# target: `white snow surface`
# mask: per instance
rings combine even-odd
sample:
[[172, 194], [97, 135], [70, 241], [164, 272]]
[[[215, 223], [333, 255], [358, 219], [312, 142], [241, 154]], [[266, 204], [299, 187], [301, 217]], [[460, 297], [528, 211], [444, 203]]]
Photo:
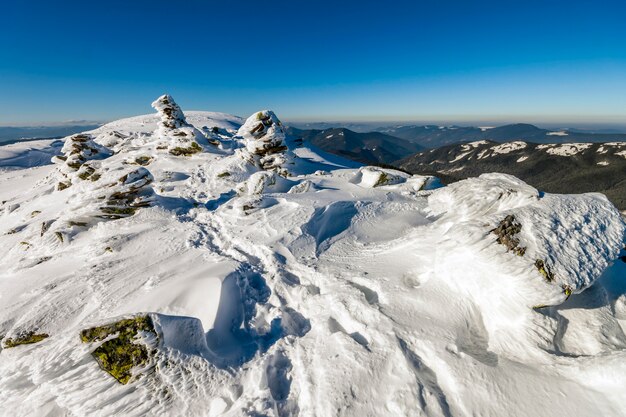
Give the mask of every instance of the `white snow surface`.
[[590, 143], [569, 143], [565, 144], [549, 144], [541, 145], [537, 146], [537, 149], [545, 149], [547, 153], [554, 155], [561, 156], [572, 156], [577, 154], [587, 149], [593, 145]]
[[51, 164], [51, 157], [60, 153], [61, 149], [63, 145], [63, 141], [55, 139], [43, 139], [45, 140], [24, 141], [2, 146], [0, 146], [0, 172], [10, 170], [36, 167], [44, 165]]
[[520, 141], [515, 141], [511, 142], [505, 143], [498, 145], [491, 148], [494, 154], [507, 154], [511, 152], [523, 149], [527, 147], [527, 143]]
[[[165, 130], [158, 114], [123, 119], [86, 133], [97, 152], [87, 151], [86, 163], [74, 172], [60, 159], [53, 165], [21, 163], [0, 174], [0, 335], [11, 337], [27, 330], [50, 335], [41, 342], [0, 350], [0, 415], [5, 416], [337, 416], [626, 416], [626, 264], [619, 259], [626, 227], [620, 214], [602, 194], [547, 195], [509, 175], [487, 174], [441, 187], [436, 179], [374, 167], [362, 167], [312, 148], [298, 147], [284, 136], [277, 116], [266, 110], [247, 119], [211, 112], [188, 112], [176, 116], [177, 127]], [[123, 386], [101, 369], [90, 354], [96, 345], [83, 344], [77, 334], [83, 329], [140, 313], [150, 313], [159, 337], [149, 368], [135, 370], [136, 378]], [[121, 192], [137, 192], [136, 214], [110, 220], [97, 215], [105, 200]], [[258, 149], [256, 140], [284, 144], [282, 170], [262, 170], [247, 154]], [[526, 254], [518, 256], [497, 242], [493, 229], [508, 215], [514, 215], [522, 230], [516, 235]], [[162, 144], [181, 129], [191, 132], [203, 150], [190, 156], [174, 156]], [[25, 143], [0, 148], [0, 167], [34, 145]], [[534, 265], [541, 259], [555, 276], [549, 283]], [[102, 176], [96, 179], [80, 179], [86, 164]], [[58, 191], [57, 182], [71, 180], [71, 187]], [[258, 120], [268, 128], [259, 134]]]

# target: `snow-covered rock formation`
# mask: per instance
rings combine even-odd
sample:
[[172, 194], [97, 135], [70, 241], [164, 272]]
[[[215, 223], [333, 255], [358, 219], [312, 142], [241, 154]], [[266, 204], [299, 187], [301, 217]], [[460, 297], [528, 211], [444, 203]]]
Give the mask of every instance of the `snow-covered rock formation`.
[[0, 193], [0, 414], [21, 415], [352, 416], [526, 416], [530, 415], [621, 416], [626, 408], [626, 255], [623, 251], [625, 224], [620, 214], [602, 194], [547, 195], [509, 175], [487, 174], [442, 187], [435, 178], [375, 167], [355, 167], [354, 163], [291, 142], [273, 111], [260, 111], [246, 120], [219, 113], [182, 111], [167, 94], [154, 101], [155, 114], [120, 120], [69, 138], [40, 154], [57, 153], [52, 165], [29, 163], [19, 170], [24, 154], [14, 145], [1, 155]]
[[169, 153], [176, 156], [188, 156], [202, 151], [202, 147], [198, 144], [198, 140], [204, 136], [194, 127], [187, 123], [186, 119], [182, 111], [170, 95], [166, 94], [153, 101], [152, 106], [160, 114], [160, 121], [154, 135], [158, 142], [157, 149], [168, 149]]
[[239, 130], [238, 134], [242, 139], [249, 157], [256, 165], [265, 170], [276, 170], [284, 173], [284, 166], [287, 161], [284, 154], [287, 149], [284, 143], [285, 139], [285, 132], [282, 124], [273, 112], [268, 110], [263, 110], [249, 117]]

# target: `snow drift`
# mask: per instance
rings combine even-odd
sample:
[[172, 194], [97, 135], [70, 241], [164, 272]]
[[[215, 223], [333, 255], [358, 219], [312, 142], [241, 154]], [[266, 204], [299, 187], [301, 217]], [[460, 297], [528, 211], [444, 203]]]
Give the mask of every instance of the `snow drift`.
[[171, 96], [164, 95], [152, 103], [158, 114], [128, 118], [65, 139], [62, 149], [57, 142], [36, 145], [53, 156], [54, 166], [29, 156], [27, 144], [17, 144], [0, 153], [0, 185], [1, 206], [0, 265], [0, 415], [175, 415], [434, 416], [623, 415], [626, 408], [626, 263], [622, 262], [625, 225], [620, 213], [601, 194], [547, 195], [511, 176], [491, 173], [442, 187], [436, 179], [375, 167], [360, 167], [290, 140], [276, 114], [266, 109], [244, 119], [215, 112], [182, 112]]

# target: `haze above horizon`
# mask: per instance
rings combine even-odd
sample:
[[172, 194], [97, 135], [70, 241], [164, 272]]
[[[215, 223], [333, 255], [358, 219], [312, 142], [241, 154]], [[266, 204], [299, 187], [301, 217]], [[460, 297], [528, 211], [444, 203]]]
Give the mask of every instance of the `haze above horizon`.
[[313, 3], [279, 1], [264, 3], [245, 1], [212, 3], [198, 0], [176, 3], [161, 1], [53, 2], [35, 0], [4, 5], [0, 28], [0, 125], [20, 125], [69, 120], [108, 120], [151, 112], [150, 102], [165, 91], [173, 95], [185, 110], [215, 110], [244, 116], [263, 108], [272, 108], [282, 119], [305, 121], [423, 121], [560, 123], [608, 125], [626, 125], [626, 28], [623, 24], [626, 6], [618, 1], [514, 2], [399, 1], [383, 4], [372, 1], [317, 2]]

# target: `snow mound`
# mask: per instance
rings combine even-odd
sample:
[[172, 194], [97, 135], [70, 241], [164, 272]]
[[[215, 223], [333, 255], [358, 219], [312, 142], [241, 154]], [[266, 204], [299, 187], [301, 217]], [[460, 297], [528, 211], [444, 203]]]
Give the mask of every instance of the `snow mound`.
[[[526, 301], [530, 305], [552, 305], [561, 303], [573, 293], [578, 293], [590, 286], [608, 266], [609, 262], [617, 257], [624, 232], [624, 225], [619, 217], [619, 213], [603, 195], [596, 194], [556, 197], [549, 195], [543, 196], [537, 190], [512, 176], [503, 174], [484, 174], [479, 177], [465, 180], [450, 185], [427, 197], [432, 213], [449, 222], [450, 228], [446, 233], [469, 245], [478, 233], [484, 233], [484, 222], [494, 225], [507, 216], [513, 216], [522, 228], [516, 235], [520, 247], [525, 248], [516, 262], [526, 261], [528, 281], [522, 284], [535, 286], [537, 277], [543, 277], [546, 285], [544, 289], [538, 286], [535, 294]], [[593, 232], [603, 230], [602, 237]]]
[[0, 171], [20, 169], [37, 167], [51, 163], [51, 157], [59, 154], [64, 144], [61, 140], [50, 139], [48, 140], [42, 140], [18, 142], [13, 144], [0, 146]]
[[0, 175], [0, 340], [0, 404], [13, 415], [336, 416], [422, 415], [427, 416], [526, 416], [531, 415], [620, 416], [626, 408], [626, 334], [624, 219], [602, 194], [547, 195], [514, 177], [493, 173], [443, 186], [436, 178], [358, 164], [292, 143], [277, 115], [266, 109], [245, 119], [216, 112], [183, 112], [170, 95], [155, 100], [156, 113], [115, 121], [92, 131], [64, 138], [63, 148], [55, 144], [55, 162], [27, 157], [31, 144], [22, 143], [0, 148], [0, 157], [17, 162]]
[[446, 214], [462, 220], [479, 217], [517, 208], [539, 200], [539, 191], [513, 176], [504, 174], [484, 174], [477, 178], [472, 178], [451, 184], [429, 197], [429, 205], [434, 214]]
[[368, 166], [359, 169], [354, 178], [353, 182], [367, 188], [371, 188], [389, 185], [395, 185], [406, 181], [411, 176], [399, 171]]

